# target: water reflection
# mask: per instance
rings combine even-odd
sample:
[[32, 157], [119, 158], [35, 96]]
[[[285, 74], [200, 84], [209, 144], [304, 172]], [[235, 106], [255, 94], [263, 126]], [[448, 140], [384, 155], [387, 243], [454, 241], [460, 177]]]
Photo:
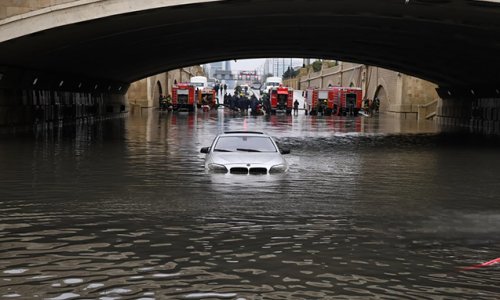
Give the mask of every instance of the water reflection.
[[[498, 267], [462, 272], [459, 268], [497, 258], [500, 244], [497, 232], [500, 227], [500, 209], [496, 171], [500, 168], [498, 145], [488, 141], [482, 144], [463, 135], [444, 135], [430, 122], [403, 121], [388, 117], [375, 118], [295, 117], [280, 115], [265, 117], [242, 116], [220, 110], [208, 113], [176, 114], [146, 111], [128, 118], [81, 124], [66, 129], [3, 137], [0, 153], [0, 297], [19, 299], [300, 299], [399, 298], [498, 299]], [[287, 174], [259, 176], [204, 173], [201, 147], [209, 146], [216, 134], [227, 130], [260, 130], [273, 135], [281, 145], [293, 151], [286, 157], [292, 167]]]

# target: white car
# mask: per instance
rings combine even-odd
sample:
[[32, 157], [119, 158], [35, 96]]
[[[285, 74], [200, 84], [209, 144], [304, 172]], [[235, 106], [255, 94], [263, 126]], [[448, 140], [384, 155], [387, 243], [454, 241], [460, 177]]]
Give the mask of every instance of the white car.
[[205, 167], [209, 172], [218, 173], [245, 174], [266, 174], [283, 173], [287, 171], [289, 167], [287, 162], [282, 155], [291, 153], [288, 149], [280, 149], [272, 137], [261, 132], [241, 131], [233, 131], [218, 135], [214, 140], [211, 147], [203, 147], [200, 152], [207, 154], [205, 160]]

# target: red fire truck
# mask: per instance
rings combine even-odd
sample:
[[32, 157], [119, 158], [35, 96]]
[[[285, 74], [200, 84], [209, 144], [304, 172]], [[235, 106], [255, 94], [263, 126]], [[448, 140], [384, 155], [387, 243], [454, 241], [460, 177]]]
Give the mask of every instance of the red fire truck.
[[337, 96], [336, 95], [334, 106], [336, 107], [336, 111], [337, 115], [354, 115], [356, 116], [362, 107], [362, 89], [353, 87], [338, 87], [332, 89], [338, 89]]
[[193, 85], [186, 83], [180, 83], [173, 86], [172, 89], [172, 103], [174, 111], [194, 111], [196, 103], [195, 98], [195, 88]]
[[323, 115], [331, 115], [334, 110], [335, 90], [331, 89], [313, 89], [311, 88], [306, 91], [306, 95], [305, 99], [307, 112], [311, 115], [317, 115], [318, 113]]
[[198, 107], [200, 107], [204, 105], [204, 98], [206, 98], [207, 103], [206, 103], [210, 108], [211, 109], [215, 107], [217, 103], [216, 102], [217, 99], [215, 90], [212, 88], [204, 88], [198, 92]]
[[288, 114], [291, 114], [293, 107], [293, 89], [286, 87], [278, 86], [280, 87], [274, 87], [269, 90], [270, 110], [271, 114], [276, 114], [277, 111], [284, 111]]
[[329, 115], [335, 114], [340, 115], [357, 115], [362, 106], [362, 91], [360, 88], [346, 87], [330, 87], [326, 89], [307, 89], [305, 98], [306, 104], [306, 108], [309, 114], [314, 115], [320, 114]]

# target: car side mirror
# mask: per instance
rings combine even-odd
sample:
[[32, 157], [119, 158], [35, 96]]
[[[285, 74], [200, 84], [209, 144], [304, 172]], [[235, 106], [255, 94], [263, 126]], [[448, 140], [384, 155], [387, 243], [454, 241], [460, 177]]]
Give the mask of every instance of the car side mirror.
[[210, 148], [208, 147], [205, 147], [201, 148], [200, 152], [206, 154], [208, 154], [210, 150]]
[[281, 148], [280, 153], [284, 155], [286, 154], [290, 154], [291, 153], [290, 149], [282, 149]]

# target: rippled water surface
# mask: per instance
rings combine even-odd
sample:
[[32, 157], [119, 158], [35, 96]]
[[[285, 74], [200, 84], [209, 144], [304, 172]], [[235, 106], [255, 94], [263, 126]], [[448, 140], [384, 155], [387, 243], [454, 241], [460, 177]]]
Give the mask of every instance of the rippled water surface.
[[[377, 118], [352, 118], [299, 116], [241, 117], [222, 111], [179, 115], [144, 111], [142, 115], [68, 127], [61, 129], [1, 136], [0, 160], [0, 299], [387, 299], [500, 299], [500, 265], [467, 270], [462, 269], [500, 257], [500, 147], [497, 141], [454, 133], [444, 133], [432, 123], [401, 120], [382, 115]], [[273, 135], [282, 147], [291, 148], [292, 154], [285, 156], [292, 167], [287, 174], [258, 176], [206, 174], [203, 168], [204, 155], [198, 149], [209, 145], [216, 134], [226, 130], [261, 130]]]

